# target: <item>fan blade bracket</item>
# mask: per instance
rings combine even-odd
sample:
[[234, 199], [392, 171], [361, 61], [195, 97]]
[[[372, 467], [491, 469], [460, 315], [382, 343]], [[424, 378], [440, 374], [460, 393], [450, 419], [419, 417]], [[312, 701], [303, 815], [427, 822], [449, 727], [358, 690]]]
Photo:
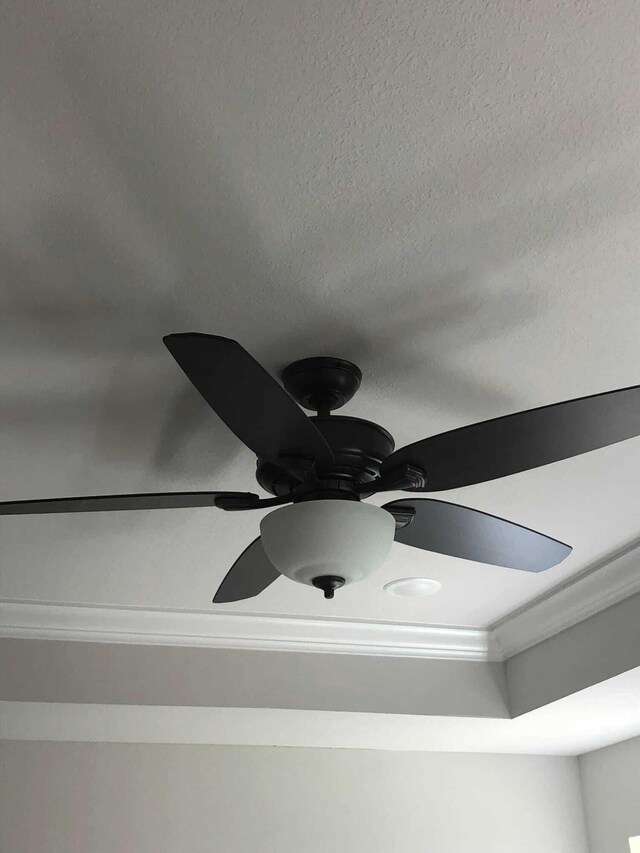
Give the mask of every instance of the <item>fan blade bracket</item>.
[[264, 499], [259, 498], [259, 496], [252, 493], [228, 493], [215, 499], [215, 507], [227, 511], [240, 511], [279, 506], [289, 502], [291, 499], [291, 494], [286, 494]]
[[259, 503], [260, 499], [258, 495], [253, 493], [239, 493], [227, 493], [216, 498], [214, 504], [217, 508], [229, 511], [244, 510], [253, 508]]
[[416, 516], [416, 508], [412, 506], [395, 505], [383, 507], [393, 515], [396, 523], [396, 531], [402, 530], [410, 525], [414, 520]]
[[377, 480], [363, 485], [359, 491], [366, 492], [370, 494], [384, 491], [419, 490], [424, 489], [427, 484], [427, 477], [424, 471], [416, 465], [410, 464], [404, 464], [392, 469]]
[[294, 456], [286, 454], [279, 455], [275, 464], [284, 471], [300, 482], [304, 481], [309, 473], [316, 464], [314, 460], [308, 457]]

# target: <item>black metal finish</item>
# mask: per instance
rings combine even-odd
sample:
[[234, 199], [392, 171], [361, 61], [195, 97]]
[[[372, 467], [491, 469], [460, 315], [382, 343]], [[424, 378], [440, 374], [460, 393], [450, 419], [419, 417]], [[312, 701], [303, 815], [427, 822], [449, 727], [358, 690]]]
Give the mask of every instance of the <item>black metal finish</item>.
[[395, 540], [403, 544], [454, 557], [530, 572], [541, 572], [559, 563], [571, 553], [571, 547], [563, 543], [527, 528], [488, 514], [462, 506], [437, 500], [415, 498], [395, 501], [382, 507], [393, 514], [404, 518], [413, 509], [415, 516], [412, 522], [396, 529]]
[[388, 504], [382, 507], [392, 514], [396, 523], [396, 532], [406, 527], [413, 522], [416, 516], [416, 510], [414, 506], [408, 505], [401, 501]]
[[526, 411], [464, 427], [414, 443], [398, 450], [384, 461], [381, 471], [383, 477], [400, 465], [409, 464], [424, 469], [427, 483], [418, 491], [441, 491], [489, 481], [572, 457], [640, 435], [640, 385]]
[[[301, 470], [286, 474], [276, 466], [259, 460], [256, 475], [259, 484], [267, 491], [273, 494], [287, 494], [291, 492], [298, 497], [307, 492], [322, 489], [341, 489], [354, 494], [370, 494], [376, 490], [373, 482], [378, 476], [382, 462], [393, 451], [394, 441], [388, 431], [376, 424], [362, 419], [338, 415], [325, 417], [315, 416], [310, 419], [328, 443], [334, 457], [332, 465], [316, 465], [313, 470], [305, 472]], [[290, 460], [290, 468], [295, 468], [294, 462]]]
[[280, 572], [272, 565], [263, 548], [261, 539], [259, 536], [247, 547], [237, 559], [225, 577], [212, 600], [217, 604], [244, 600], [256, 596], [280, 576]]
[[289, 365], [282, 373], [284, 387], [294, 400], [306, 409], [318, 412], [324, 416], [341, 407], [351, 399], [360, 387], [362, 376], [360, 369], [354, 364], [342, 359], [330, 357], [316, 357], [299, 360]]
[[290, 469], [294, 466], [292, 462], [288, 465], [286, 469], [267, 461], [263, 461], [258, 458], [256, 470], [256, 479], [259, 485], [266, 491], [277, 496], [285, 495], [290, 493], [299, 486], [309, 470], [295, 472]]
[[238, 495], [228, 494], [224, 494], [217, 498], [215, 502], [216, 507], [228, 511], [244, 511], [252, 509], [256, 509], [276, 507], [286, 504], [292, 500], [292, 496], [288, 494], [272, 498], [262, 499], [248, 493]]
[[333, 599], [335, 591], [345, 585], [345, 579], [338, 576], [326, 575], [324, 576], [320, 576], [312, 579], [313, 586], [324, 591], [324, 599]]
[[331, 451], [323, 437], [277, 381], [236, 341], [221, 337], [196, 333], [183, 333], [166, 336], [163, 340], [170, 352], [198, 391], [228, 426], [258, 457], [280, 465], [286, 457], [296, 457], [326, 464], [332, 461]]
[[126, 495], [93, 496], [5, 502], [0, 503], [0, 515], [14, 515], [35, 514], [149, 510], [200, 507], [216, 507], [221, 499], [245, 504], [242, 508], [251, 508], [254, 504], [259, 505], [259, 497], [253, 493], [217, 492], [179, 492], [177, 493], [157, 493]]
[[321, 500], [335, 500], [360, 501], [360, 496], [355, 490], [352, 482], [345, 480], [338, 480], [330, 481], [324, 481], [320, 484], [313, 484], [305, 485], [298, 489], [292, 503], [297, 503]]
[[310, 418], [330, 446], [334, 455], [334, 460], [330, 468], [331, 472], [340, 472], [361, 482], [369, 482], [378, 476], [382, 462], [392, 453], [395, 446], [393, 438], [387, 430], [377, 424], [363, 419], [346, 416], [335, 416], [325, 417], [315, 416]]
[[384, 474], [384, 476], [376, 480], [373, 484], [362, 487], [362, 491], [367, 491], [370, 493], [377, 493], [386, 491], [411, 490], [417, 491], [421, 490], [426, 486], [427, 482], [426, 476], [422, 470], [412, 465], [406, 464], [393, 469]]

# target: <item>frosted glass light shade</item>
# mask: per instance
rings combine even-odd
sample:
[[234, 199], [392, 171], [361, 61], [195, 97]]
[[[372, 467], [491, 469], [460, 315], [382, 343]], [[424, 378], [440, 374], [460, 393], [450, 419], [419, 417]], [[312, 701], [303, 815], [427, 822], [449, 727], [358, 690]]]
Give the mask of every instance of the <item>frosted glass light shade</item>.
[[344, 578], [347, 584], [361, 580], [381, 566], [390, 551], [395, 531], [395, 520], [391, 514], [376, 506], [348, 500], [319, 500], [298, 503], [277, 509], [263, 518], [260, 527], [265, 552], [275, 567], [283, 574], [297, 582], [311, 584], [314, 578], [330, 575]]

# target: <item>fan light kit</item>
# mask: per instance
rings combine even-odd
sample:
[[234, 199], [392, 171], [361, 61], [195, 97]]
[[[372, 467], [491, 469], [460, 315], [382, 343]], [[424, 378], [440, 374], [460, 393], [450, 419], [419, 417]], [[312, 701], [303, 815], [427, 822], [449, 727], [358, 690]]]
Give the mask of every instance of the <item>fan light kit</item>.
[[266, 516], [260, 524], [262, 543], [267, 556], [280, 572], [295, 581], [316, 586], [324, 591], [326, 597], [333, 597], [334, 590], [345, 584], [361, 580], [379, 568], [387, 558], [394, 539], [395, 523], [392, 515], [379, 507], [364, 503], [330, 499], [298, 503], [279, 508]]
[[[421, 492], [440, 492], [501, 478], [614, 444], [640, 434], [640, 386], [589, 396], [489, 420], [423, 439], [395, 451], [392, 435], [380, 425], [358, 418], [331, 414], [353, 398], [363, 378], [356, 364], [332, 357], [307, 358], [290, 364], [282, 373], [283, 388], [236, 340], [196, 333], [180, 333], [163, 338], [167, 348], [194, 386], [232, 431], [257, 455], [256, 482], [273, 497], [262, 499], [252, 493], [210, 491], [67, 498], [0, 502], [0, 515], [162, 509], [211, 506], [232, 512], [279, 507], [262, 519], [259, 536], [239, 556], [215, 594], [214, 603], [238, 601], [257, 595], [280, 576], [321, 589], [328, 599], [343, 585], [361, 580], [382, 565], [394, 541], [436, 553], [528, 572], [541, 572], [559, 563], [572, 551], [568, 545], [512, 522], [450, 502], [416, 497]], [[430, 580], [412, 577], [387, 584], [386, 590], [398, 595], [423, 594]], [[388, 491], [406, 491], [410, 495], [380, 507], [362, 502], [371, 495]], [[316, 413], [306, 417], [300, 406]]]

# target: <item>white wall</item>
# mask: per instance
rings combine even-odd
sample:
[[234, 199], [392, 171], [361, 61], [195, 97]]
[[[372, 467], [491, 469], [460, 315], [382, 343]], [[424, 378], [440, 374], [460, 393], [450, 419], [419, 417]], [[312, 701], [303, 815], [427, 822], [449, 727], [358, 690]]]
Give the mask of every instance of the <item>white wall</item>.
[[587, 853], [577, 759], [558, 757], [308, 749], [167, 745], [7, 742], [2, 745], [3, 782], [1, 791], [0, 849], [13, 853], [205, 853], [256, 853], [261, 850], [282, 853], [397, 853]]
[[579, 759], [590, 848], [590, 853], [629, 853], [629, 836], [640, 836], [640, 736], [584, 755]]

